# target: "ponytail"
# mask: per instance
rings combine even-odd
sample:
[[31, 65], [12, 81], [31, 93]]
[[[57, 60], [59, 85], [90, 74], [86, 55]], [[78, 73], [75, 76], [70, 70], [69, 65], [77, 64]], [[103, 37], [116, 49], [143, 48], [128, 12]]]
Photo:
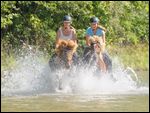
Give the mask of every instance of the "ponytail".
[[99, 28], [103, 30], [105, 31], [103, 32], [106, 32], [106, 28], [100, 25], [98, 25], [98, 29]]
[[69, 27], [74, 30], [76, 29], [72, 26]]

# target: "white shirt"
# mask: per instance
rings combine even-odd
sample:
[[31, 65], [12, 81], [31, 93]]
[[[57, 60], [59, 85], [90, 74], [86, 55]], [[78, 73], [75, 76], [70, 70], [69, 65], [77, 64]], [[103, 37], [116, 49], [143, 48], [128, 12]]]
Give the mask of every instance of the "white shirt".
[[72, 30], [69, 36], [68, 34], [67, 36], [63, 34], [62, 29], [63, 28], [59, 28], [60, 34], [60, 39], [69, 40], [67, 39], [72, 39], [73, 35], [72, 37]]

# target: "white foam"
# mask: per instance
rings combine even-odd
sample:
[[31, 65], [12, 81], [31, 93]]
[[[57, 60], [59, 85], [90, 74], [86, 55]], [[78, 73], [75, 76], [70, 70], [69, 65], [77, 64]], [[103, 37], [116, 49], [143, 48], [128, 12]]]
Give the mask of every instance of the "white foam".
[[[136, 80], [131, 77], [130, 72], [129, 74], [127, 70], [125, 71], [123, 66], [116, 57], [112, 59], [113, 63], [113, 77], [109, 74], [105, 74], [105, 75], [97, 73], [94, 73], [95, 69], [95, 67], [88, 69], [86, 67], [82, 66], [78, 66], [74, 67], [69, 71], [64, 69], [65, 70], [60, 70], [56, 72], [50, 71], [50, 69], [48, 65], [48, 61], [46, 62], [40, 60], [45, 58], [45, 54], [42, 54], [44, 53], [37, 51], [39, 52], [30, 52], [26, 54], [22, 54], [24, 55], [16, 58], [17, 62], [17, 67], [12, 70], [4, 76], [2, 76], [1, 93], [3, 95], [29, 95], [45, 93], [63, 93], [84, 94], [116, 94], [121, 93], [119, 94], [136, 93], [146, 93], [148, 94], [149, 87], [147, 86], [139, 86], [137, 76], [136, 74]], [[60, 90], [58, 89], [58, 85], [61, 77], [62, 87], [64, 89]]]

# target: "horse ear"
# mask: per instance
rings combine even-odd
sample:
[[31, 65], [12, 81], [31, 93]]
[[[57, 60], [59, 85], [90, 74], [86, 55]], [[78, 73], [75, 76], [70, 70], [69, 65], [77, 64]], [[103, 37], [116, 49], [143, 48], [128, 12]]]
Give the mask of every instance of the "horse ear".
[[94, 37], [92, 38], [89, 39], [89, 40], [91, 43], [95, 41]]
[[68, 45], [68, 42], [64, 40], [62, 40], [62, 44], [66, 46]]
[[100, 38], [98, 37], [95, 38], [96, 41], [100, 41]]

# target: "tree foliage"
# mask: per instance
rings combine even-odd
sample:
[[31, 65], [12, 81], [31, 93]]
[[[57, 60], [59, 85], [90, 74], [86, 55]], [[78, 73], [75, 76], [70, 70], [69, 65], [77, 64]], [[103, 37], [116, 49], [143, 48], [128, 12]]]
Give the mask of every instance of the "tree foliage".
[[36, 45], [43, 49], [47, 49], [48, 51], [52, 50], [55, 39], [56, 31], [61, 24], [62, 24], [62, 20], [63, 16], [68, 14], [72, 16], [73, 20], [72, 25], [76, 28], [79, 41], [80, 45], [84, 44], [84, 39], [85, 31], [89, 25], [89, 19], [93, 16], [97, 16], [100, 20], [100, 24], [107, 29], [106, 36], [106, 40], [108, 44], [114, 43], [125, 44], [136, 44], [141, 41], [149, 42], [148, 33], [149, 35], [149, 1], [1, 1], [1, 43], [2, 41], [1, 47], [5, 49], [9, 47], [14, 48], [18, 48], [21, 44], [21, 40], [25, 41], [28, 44]]

